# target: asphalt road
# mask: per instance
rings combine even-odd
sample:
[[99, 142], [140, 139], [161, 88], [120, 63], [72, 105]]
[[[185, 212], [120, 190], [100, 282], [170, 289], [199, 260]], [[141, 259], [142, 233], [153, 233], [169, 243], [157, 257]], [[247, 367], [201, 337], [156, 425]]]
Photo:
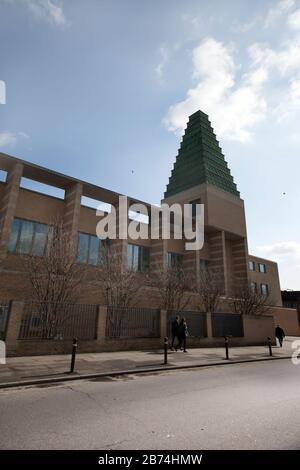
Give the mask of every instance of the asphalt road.
[[287, 359], [277, 361], [214, 367], [202, 369], [98, 381], [78, 382], [39, 388], [28, 388], [0, 391], [0, 449], [198, 449], [300, 449], [300, 366], [295, 366]]

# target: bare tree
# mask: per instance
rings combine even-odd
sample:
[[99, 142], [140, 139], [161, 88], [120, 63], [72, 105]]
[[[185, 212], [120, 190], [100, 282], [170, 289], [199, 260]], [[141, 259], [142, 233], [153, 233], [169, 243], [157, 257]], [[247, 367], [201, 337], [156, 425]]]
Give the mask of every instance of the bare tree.
[[58, 219], [53, 225], [49, 225], [46, 235], [47, 239], [44, 255], [40, 256], [28, 255], [24, 257], [25, 267], [31, 288], [30, 293], [30, 298], [36, 305], [37, 312], [40, 318], [40, 324], [43, 331], [43, 337], [52, 337], [56, 335], [58, 330], [70, 315], [70, 303], [77, 302], [85, 276], [85, 266], [77, 263], [76, 251], [76, 247], [70, 240], [69, 234], [65, 229], [62, 220]]
[[213, 272], [208, 268], [201, 270], [197, 284], [197, 290], [200, 300], [200, 309], [204, 309], [208, 313], [214, 313], [217, 309], [219, 305], [220, 299], [223, 292], [223, 284], [222, 280], [218, 274]]
[[128, 307], [134, 305], [139, 292], [142, 287], [144, 278], [143, 273], [140, 273], [128, 268], [124, 262], [124, 258], [120, 252], [112, 246], [106, 245], [101, 249], [100, 263], [96, 275], [96, 283], [99, 287], [103, 298], [105, 298], [107, 306]]
[[162, 266], [154, 273], [150, 276], [150, 285], [157, 288], [160, 296], [160, 307], [165, 310], [172, 311], [179, 311], [184, 309], [190, 301], [192, 288], [193, 284], [191, 276], [187, 275], [183, 269], [178, 263], [176, 265], [165, 268]]
[[253, 289], [249, 286], [243, 286], [245, 287], [238, 288], [236, 292], [235, 297], [231, 303], [233, 307], [235, 312], [244, 315], [262, 315], [267, 312], [269, 308], [267, 304], [270, 301], [269, 294], [263, 294]]

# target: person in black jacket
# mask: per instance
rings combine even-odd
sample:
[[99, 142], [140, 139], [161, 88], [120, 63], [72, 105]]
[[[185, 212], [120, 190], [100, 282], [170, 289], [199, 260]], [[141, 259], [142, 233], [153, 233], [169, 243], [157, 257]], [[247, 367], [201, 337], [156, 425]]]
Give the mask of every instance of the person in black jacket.
[[178, 332], [179, 324], [179, 316], [177, 315], [175, 319], [172, 321], [171, 328], [172, 339], [171, 346], [171, 350], [174, 350], [174, 344], [175, 338], [177, 338], [179, 342]]
[[181, 349], [183, 343], [183, 351], [186, 352], [186, 338], [188, 333], [187, 332], [187, 324], [185, 318], [182, 318], [180, 321], [178, 329], [178, 336], [179, 342], [175, 349], [177, 352], [178, 348]]
[[282, 328], [278, 325], [277, 326], [275, 330], [275, 335], [279, 342], [280, 346], [281, 347], [282, 347], [284, 336], [285, 338], [285, 334]]

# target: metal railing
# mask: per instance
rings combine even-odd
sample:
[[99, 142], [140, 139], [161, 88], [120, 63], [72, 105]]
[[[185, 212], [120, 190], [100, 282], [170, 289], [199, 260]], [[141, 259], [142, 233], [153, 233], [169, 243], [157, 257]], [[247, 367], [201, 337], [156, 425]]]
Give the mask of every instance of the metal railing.
[[1, 303], [0, 301], [0, 340], [5, 340], [6, 331], [8, 319], [9, 305], [8, 303]]
[[160, 338], [160, 310], [158, 309], [137, 308], [129, 307], [119, 307], [109, 306], [107, 309], [106, 336], [110, 338]]
[[172, 322], [178, 314], [180, 318], [185, 318], [187, 324], [187, 328], [189, 337], [207, 337], [207, 320], [206, 313], [201, 312], [197, 311], [182, 311], [178, 312], [176, 311], [168, 312], [167, 321], [167, 336], [170, 338], [172, 335], [172, 327], [171, 329]]
[[234, 337], [243, 337], [244, 335], [243, 324], [243, 320], [241, 314], [221, 313], [213, 313], [211, 319], [212, 317], [212, 333], [213, 337], [225, 337], [229, 336]]
[[91, 340], [96, 339], [97, 323], [97, 305], [86, 304], [44, 303], [38, 303], [34, 302], [25, 304], [19, 334], [19, 339], [51, 339], [68, 340], [76, 337], [81, 340]]

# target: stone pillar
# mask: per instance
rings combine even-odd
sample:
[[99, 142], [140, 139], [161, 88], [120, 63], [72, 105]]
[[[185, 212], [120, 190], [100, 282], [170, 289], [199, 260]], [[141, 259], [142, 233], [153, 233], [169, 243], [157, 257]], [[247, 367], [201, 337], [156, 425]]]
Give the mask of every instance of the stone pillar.
[[160, 312], [160, 337], [162, 341], [163, 341], [167, 334], [167, 311], [161, 309]]
[[219, 232], [214, 232], [209, 235], [208, 239], [209, 243], [210, 259], [210, 269], [212, 274], [220, 285], [221, 293], [225, 294], [226, 285], [225, 280], [225, 269], [224, 262], [225, 264], [224, 253], [225, 248], [224, 245], [224, 231], [217, 231]]
[[106, 332], [107, 312], [107, 307], [105, 306], [98, 306], [98, 315], [97, 334], [97, 339], [96, 337], [97, 342], [102, 342], [105, 340], [106, 336]]
[[20, 183], [23, 171], [23, 163], [18, 162], [8, 171], [7, 175], [4, 195], [2, 199], [0, 213], [0, 260], [5, 258], [7, 253], [8, 248], [8, 244], [10, 236], [12, 223], [15, 213], [18, 198]]
[[[113, 251], [119, 258], [120, 255], [120, 260], [121, 270], [124, 271], [127, 269], [128, 265], [127, 257], [128, 243], [128, 229], [127, 229], [126, 233], [121, 233], [120, 222], [127, 223], [127, 228], [128, 226], [128, 212], [129, 200], [128, 202], [127, 211], [122, 212], [118, 204], [115, 208], [116, 210], [116, 240], [112, 240], [111, 247]], [[119, 238], [124, 237], [126, 238]]]
[[212, 315], [211, 313], [207, 313], [206, 315], [207, 323], [207, 336], [208, 338], [212, 338], [213, 337], [212, 328]]
[[69, 187], [65, 191], [65, 201], [64, 222], [64, 226], [69, 234], [70, 239], [70, 243], [75, 247], [77, 246], [77, 235], [79, 227], [80, 209], [81, 204], [82, 188], [82, 183], [76, 183]]
[[20, 301], [12, 301], [10, 304], [8, 322], [6, 333], [6, 339], [5, 339], [7, 355], [16, 352], [18, 345], [18, 339], [21, 323], [24, 307], [24, 302]]
[[163, 270], [167, 269], [167, 240], [157, 239], [159, 240], [151, 240], [150, 261], [150, 268], [152, 273], [159, 272]]
[[232, 260], [233, 264], [234, 284], [237, 289], [243, 289], [247, 287], [249, 282], [248, 277], [248, 259], [247, 242], [246, 238], [240, 238], [240, 239], [232, 241]]
[[223, 263], [224, 283], [224, 292], [226, 296], [229, 296], [229, 289], [228, 270], [228, 261], [227, 257], [226, 244], [225, 233], [226, 232], [222, 231], [222, 245], [223, 259]]

